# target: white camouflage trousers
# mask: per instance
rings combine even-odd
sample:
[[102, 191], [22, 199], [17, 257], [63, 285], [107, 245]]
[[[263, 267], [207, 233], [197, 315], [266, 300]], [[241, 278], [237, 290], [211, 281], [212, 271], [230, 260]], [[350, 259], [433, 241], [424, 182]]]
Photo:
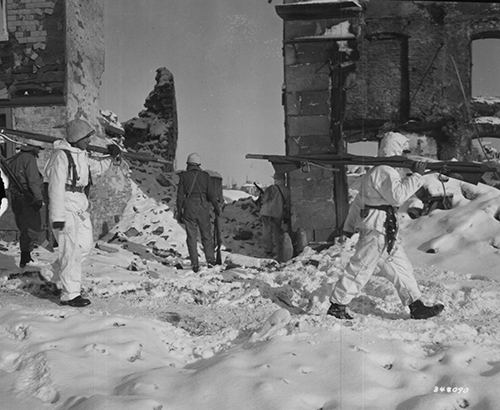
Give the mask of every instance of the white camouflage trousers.
[[55, 275], [54, 281], [61, 290], [61, 300], [67, 301], [79, 296], [81, 292], [82, 264], [83, 260], [89, 253], [93, 245], [92, 228], [89, 212], [80, 210], [78, 211], [71, 211], [66, 208], [65, 225], [64, 230], [55, 231], [57, 238], [59, 250], [59, 256], [53, 266], [53, 271]]
[[378, 266], [381, 269], [379, 274], [389, 280], [395, 287], [403, 305], [407, 306], [422, 296], [413, 273], [413, 267], [399, 241], [397, 241], [390, 255], [386, 252], [385, 235], [373, 230], [369, 231], [361, 231], [359, 237], [354, 254], [348, 263], [343, 274], [337, 282], [330, 298], [330, 302], [346, 305], [355, 297], [356, 297], [368, 281]]

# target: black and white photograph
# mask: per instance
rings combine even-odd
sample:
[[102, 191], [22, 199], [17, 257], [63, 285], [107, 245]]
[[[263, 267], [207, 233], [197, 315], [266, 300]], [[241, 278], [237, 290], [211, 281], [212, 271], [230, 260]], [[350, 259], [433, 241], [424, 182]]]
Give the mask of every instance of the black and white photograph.
[[500, 1], [363, 0], [0, 0], [0, 410], [498, 410], [500, 399]]

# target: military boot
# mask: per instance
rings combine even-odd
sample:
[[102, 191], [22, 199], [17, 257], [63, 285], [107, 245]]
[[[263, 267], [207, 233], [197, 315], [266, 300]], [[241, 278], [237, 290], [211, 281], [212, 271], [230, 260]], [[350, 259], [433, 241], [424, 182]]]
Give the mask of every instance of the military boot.
[[417, 300], [409, 305], [410, 311], [410, 315], [412, 319], [427, 319], [438, 315], [442, 312], [444, 308], [444, 304], [437, 304], [430, 306], [425, 306], [421, 300]]
[[33, 262], [33, 260], [31, 257], [31, 253], [28, 251], [22, 251], [21, 254], [20, 261], [20, 265], [19, 263], [20, 268], [24, 268], [28, 263]]
[[348, 320], [354, 319], [353, 318], [346, 310], [346, 305], [339, 304], [335, 303], [331, 303], [331, 304], [327, 312], [327, 315], [330, 315], [335, 317], [339, 319]]

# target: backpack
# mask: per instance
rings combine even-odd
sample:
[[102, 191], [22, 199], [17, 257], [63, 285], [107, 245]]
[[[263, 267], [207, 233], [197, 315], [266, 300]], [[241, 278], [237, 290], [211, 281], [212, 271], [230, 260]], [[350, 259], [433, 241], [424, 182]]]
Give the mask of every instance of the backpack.
[[[10, 167], [8, 162], [2, 157], [0, 157], [0, 161], [1, 167], [4, 173], [11, 183], [11, 194], [14, 188], [14, 192], [18, 195], [22, 195], [30, 202], [34, 199], [30, 191], [25, 189], [15, 174]], [[3, 189], [3, 197], [6, 197], [6, 187], [4, 186]], [[2, 186], [4, 184], [2, 180]]]

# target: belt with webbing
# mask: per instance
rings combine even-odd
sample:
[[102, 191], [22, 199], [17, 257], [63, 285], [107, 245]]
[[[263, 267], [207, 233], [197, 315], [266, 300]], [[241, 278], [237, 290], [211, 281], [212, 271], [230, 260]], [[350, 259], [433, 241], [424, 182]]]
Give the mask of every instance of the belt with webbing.
[[71, 192], [75, 192], [84, 193], [85, 191], [85, 187], [83, 186], [74, 186], [71, 184], [66, 184], [65, 186], [65, 190]]
[[386, 219], [384, 223], [385, 231], [385, 237], [387, 248], [387, 252], [390, 253], [394, 247], [398, 230], [398, 224], [396, 216], [397, 207], [389, 205], [365, 205], [365, 208], [372, 209], [383, 210], [386, 214]]

